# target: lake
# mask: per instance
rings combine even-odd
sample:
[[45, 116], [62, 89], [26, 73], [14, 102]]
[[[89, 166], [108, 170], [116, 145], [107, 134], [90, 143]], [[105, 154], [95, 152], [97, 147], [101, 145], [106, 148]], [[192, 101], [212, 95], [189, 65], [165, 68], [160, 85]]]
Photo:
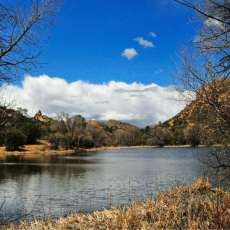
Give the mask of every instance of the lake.
[[21, 218], [37, 218], [58, 217], [76, 211], [84, 211], [88, 212], [113, 206], [117, 206], [126, 204], [134, 200], [142, 200], [148, 198], [154, 198], [157, 192], [167, 189], [174, 185], [182, 183], [188, 183], [200, 176], [206, 175], [207, 171], [204, 165], [201, 163], [200, 158], [207, 155], [207, 149], [203, 148], [127, 148], [121, 149], [91, 153], [83, 153], [79, 156], [61, 156], [32, 160], [27, 160], [20, 157], [10, 157], [0, 160], [0, 207], [1, 219], [19, 220]]

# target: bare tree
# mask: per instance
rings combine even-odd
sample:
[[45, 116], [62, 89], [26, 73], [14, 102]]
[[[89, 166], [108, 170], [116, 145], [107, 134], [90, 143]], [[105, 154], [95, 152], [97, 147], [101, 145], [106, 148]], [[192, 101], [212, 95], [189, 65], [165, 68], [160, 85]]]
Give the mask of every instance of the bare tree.
[[[0, 87], [3, 83], [7, 83], [17, 78], [19, 74], [24, 71], [28, 71], [35, 67], [38, 62], [38, 58], [42, 42], [45, 36], [46, 30], [50, 24], [52, 16], [55, 14], [61, 2], [60, 0], [27, 0], [9, 1], [0, 1]], [[1, 98], [0, 103], [0, 128], [2, 130], [12, 115], [13, 111], [9, 109], [9, 105], [5, 103], [4, 104]]]
[[56, 121], [55, 119], [52, 129], [54, 133], [55, 134], [51, 134], [49, 139], [57, 149], [59, 145], [61, 145], [67, 149], [70, 149], [79, 148], [81, 140], [85, 135], [86, 122], [84, 117], [77, 115], [72, 117], [71, 118], [69, 114], [65, 113], [61, 113], [60, 115], [59, 113]]
[[198, 1], [178, 0], [174, 0], [177, 2], [196, 11], [201, 17], [202, 22], [203, 20], [203, 25], [200, 32], [197, 36], [195, 43], [196, 47], [200, 48], [200, 51], [206, 54], [213, 55], [212, 60], [215, 64], [213, 66], [218, 73], [224, 73], [228, 77], [230, 73], [230, 44], [229, 40], [230, 34], [230, 0], [212, 0]]
[[0, 128], [1, 130], [4, 126], [5, 127], [6, 124], [9, 120], [12, 115], [10, 110], [8, 109], [4, 106], [0, 106]]
[[[200, 52], [200, 58], [190, 60], [186, 55], [183, 59], [183, 66], [184, 68], [182, 76], [183, 86], [188, 90], [195, 92], [197, 98], [210, 106], [215, 112], [226, 124], [230, 128], [230, 82], [229, 78], [230, 62], [230, 55], [229, 51], [230, 47], [230, 0], [209, 0], [203, 1], [203, 4], [196, 4], [186, 0], [175, 0], [175, 1], [192, 9], [199, 13], [202, 17], [203, 23], [202, 29], [195, 42], [195, 47], [198, 47], [198, 51]], [[197, 66], [196, 63], [200, 63]]]
[[44, 41], [44, 31], [49, 23], [52, 16], [57, 11], [60, 1], [52, 0], [20, 0], [16, 1], [0, 1], [0, 84], [11, 80], [18, 76], [19, 71], [27, 71], [34, 67], [37, 63], [37, 59], [40, 53], [40, 46], [43, 39]]
[[210, 61], [204, 65], [202, 69], [194, 67], [194, 61], [184, 58], [183, 70], [181, 78], [183, 86], [186, 90], [192, 91], [196, 94], [196, 99], [203, 103], [211, 108], [218, 118], [222, 120], [230, 131], [230, 78], [226, 77], [224, 73], [221, 74], [215, 71], [213, 65]]
[[174, 0], [177, 2], [196, 11], [201, 17], [203, 25], [195, 41], [195, 47], [198, 54], [195, 61], [188, 58], [187, 56], [183, 58], [183, 69], [182, 80], [185, 88], [194, 92], [196, 96], [196, 99], [200, 101], [200, 106], [207, 105], [212, 113], [216, 116], [216, 120], [218, 124], [217, 130], [225, 137], [222, 138], [224, 146], [222, 150], [220, 149], [213, 150], [211, 155], [215, 157], [211, 165], [216, 168], [228, 168], [230, 164], [230, 151], [228, 146], [230, 138], [230, 81], [229, 77], [230, 69], [230, 0], [212, 0], [198, 1]]

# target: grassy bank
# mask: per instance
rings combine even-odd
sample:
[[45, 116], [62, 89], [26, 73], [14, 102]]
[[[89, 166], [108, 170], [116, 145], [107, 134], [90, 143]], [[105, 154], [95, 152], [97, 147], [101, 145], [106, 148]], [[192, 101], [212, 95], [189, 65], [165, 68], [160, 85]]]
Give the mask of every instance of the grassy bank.
[[[51, 145], [45, 140], [41, 140], [36, 144], [28, 145], [24, 145], [20, 150], [14, 151], [7, 151], [5, 147], [4, 146], [0, 146], [0, 158], [3, 158], [9, 156], [22, 156], [26, 158], [34, 158], [42, 156], [63, 155], [71, 155], [76, 154], [82, 152], [91, 152], [102, 151], [113, 150], [139, 148], [157, 148], [160, 146], [149, 146], [145, 145], [137, 146], [105, 146], [86, 149], [82, 148], [76, 151], [77, 150], [72, 150], [60, 149], [56, 150], [52, 149]], [[176, 147], [174, 148], [187, 147], [191, 147], [188, 145], [170, 145], [168, 146], [163, 146], [166, 148], [171, 148]], [[207, 147], [201, 145], [197, 147]]]
[[143, 202], [139, 202], [133, 203], [126, 207], [120, 208], [113, 208], [108, 210], [92, 212], [91, 214], [77, 213], [55, 220], [48, 220], [44, 221], [40, 220], [31, 223], [23, 222], [21, 224], [8, 226], [6, 229], [12, 230], [17, 229], [66, 229], [230, 229], [230, 193], [222, 191], [221, 189], [213, 189], [207, 181], [203, 179], [199, 179], [190, 185], [192, 186], [178, 186], [169, 191], [159, 193], [155, 200], [150, 200]]
[[0, 147], [0, 158], [4, 158], [8, 156], [22, 156], [26, 158], [34, 158], [42, 156], [62, 155], [70, 155], [75, 153], [75, 151], [73, 150], [53, 150], [48, 142], [44, 140], [42, 140], [38, 142], [40, 143], [29, 145], [24, 145], [20, 150], [14, 151], [7, 151], [5, 147], [4, 146]]

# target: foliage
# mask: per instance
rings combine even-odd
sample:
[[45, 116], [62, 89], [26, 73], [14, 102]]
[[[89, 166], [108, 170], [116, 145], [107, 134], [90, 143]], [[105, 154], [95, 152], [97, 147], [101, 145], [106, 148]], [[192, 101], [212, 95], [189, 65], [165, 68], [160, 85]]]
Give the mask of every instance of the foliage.
[[53, 120], [50, 126], [50, 133], [48, 138], [54, 149], [55, 148], [63, 148], [67, 149], [84, 148], [88, 148], [104, 146], [128, 146], [144, 144], [143, 133], [140, 129], [135, 126], [125, 123], [119, 121], [111, 120], [107, 122], [87, 121], [83, 117], [79, 115], [71, 117], [67, 114], [62, 114], [58, 115], [57, 119]]
[[[209, 144], [207, 145], [222, 143], [224, 139], [226, 143], [230, 142], [227, 134], [225, 139], [223, 134], [227, 129], [223, 124], [222, 120], [217, 120], [214, 112], [204, 104], [197, 99], [197, 100], [186, 106], [186, 108], [173, 118], [163, 123], [160, 123], [155, 126], [148, 126], [142, 129], [130, 124], [114, 120], [110, 120], [106, 122], [90, 121], [86, 121], [85, 118], [79, 115], [71, 116], [65, 113], [59, 114], [56, 119], [49, 119], [48, 122], [42, 122], [29, 117], [26, 110], [21, 109], [13, 110], [9, 110], [10, 117], [5, 126], [5, 130], [9, 129], [13, 127], [17, 129], [26, 136], [26, 144], [34, 144], [40, 139], [47, 139], [54, 149], [71, 149], [88, 148], [106, 146], [127, 146], [150, 145], [163, 147], [165, 145], [180, 145], [189, 144], [193, 146], [201, 144]], [[1, 129], [2, 135], [0, 135], [0, 144], [4, 144], [4, 129]], [[220, 125], [223, 129], [219, 129]]]
[[156, 145], [162, 147], [165, 145], [169, 145], [171, 140], [171, 135], [167, 129], [168, 128], [160, 127], [162, 126], [157, 126], [153, 128], [151, 132], [152, 140], [152, 145]]
[[49, 141], [50, 141], [54, 148], [62, 147], [66, 149], [70, 149], [79, 148], [81, 139], [84, 135], [83, 135], [86, 124], [85, 119], [81, 116], [79, 115], [71, 117], [67, 114], [65, 113], [61, 113], [63, 114], [59, 114], [57, 120], [53, 121], [51, 125], [51, 133], [49, 137]]
[[14, 127], [21, 131], [26, 137], [26, 144], [33, 144], [37, 142], [37, 141], [41, 136], [41, 126], [40, 122], [36, 121], [32, 118], [31, 118], [27, 115], [27, 111], [20, 108], [18, 108], [14, 113], [7, 125], [7, 128], [12, 127]]
[[58, 133], [53, 133], [55, 134], [51, 134], [49, 137], [49, 141], [53, 149], [58, 150], [61, 145], [62, 139], [62, 135]]
[[17, 128], [12, 128], [8, 130], [7, 131], [5, 135], [5, 139], [4, 143], [6, 148], [8, 151], [12, 151], [19, 150], [19, 148], [23, 146], [26, 142], [26, 137], [21, 131], [16, 129]]
[[[20, 108], [16, 110], [5, 108], [5, 112], [4, 113], [6, 117], [7, 115], [7, 121], [1, 129], [0, 138], [0, 144], [5, 144], [3, 145], [10, 146], [6, 148], [13, 150], [15, 148], [11, 148], [12, 144], [9, 139], [11, 135], [11, 131], [13, 135], [14, 133], [15, 135], [11, 137], [17, 139], [22, 139], [16, 137], [16, 134], [19, 136], [23, 136], [23, 141], [22, 145], [25, 144], [33, 144], [37, 142], [37, 141], [41, 136], [41, 123], [31, 118], [27, 115], [27, 111]], [[17, 132], [14, 131], [17, 130]], [[17, 143], [14, 144], [17, 145]], [[21, 135], [18, 134], [20, 133]]]
[[33, 120], [28, 118], [24, 123], [21, 128], [21, 129], [26, 136], [26, 143], [28, 144], [32, 144], [36, 143], [39, 138], [41, 137], [41, 128], [39, 123]]
[[191, 144], [194, 147], [199, 145], [200, 143], [201, 145], [201, 132], [202, 134], [200, 127], [197, 125], [193, 125], [195, 126], [189, 127], [186, 131], [186, 135], [185, 133], [186, 137], [187, 143]]

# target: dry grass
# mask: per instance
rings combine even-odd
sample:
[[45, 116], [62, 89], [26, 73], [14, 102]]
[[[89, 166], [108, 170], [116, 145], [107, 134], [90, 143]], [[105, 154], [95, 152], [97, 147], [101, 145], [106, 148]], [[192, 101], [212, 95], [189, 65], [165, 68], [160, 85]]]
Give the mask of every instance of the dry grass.
[[73, 150], [52, 150], [51, 145], [45, 140], [40, 140], [39, 143], [30, 145], [26, 145], [18, 151], [7, 151], [4, 146], [0, 146], [0, 159], [4, 159], [5, 157], [12, 156], [20, 156], [24, 158], [25, 159], [30, 159], [49, 156], [54, 155], [70, 155], [75, 153], [75, 151]]
[[[150, 148], [159, 147], [157, 146], [109, 146], [97, 147], [88, 149], [80, 148], [78, 151], [74, 150], [69, 150], [63, 149], [53, 150], [50, 144], [45, 140], [40, 140], [39, 143], [30, 145], [25, 145], [18, 151], [7, 151], [4, 146], [0, 146], [0, 159], [3, 159], [10, 156], [19, 156], [25, 159], [36, 159], [44, 157], [55, 156], [75, 155], [75, 154], [84, 152], [93, 153], [97, 151], [102, 151], [113, 150], [124, 149], [129, 148], [127, 149], [138, 148]], [[187, 145], [179, 146], [164, 146], [167, 147], [190, 147]]]
[[21, 224], [8, 226], [8, 230], [19, 229], [34, 229], [38, 230], [53, 229], [203, 229], [230, 229], [230, 193], [222, 191], [221, 189], [212, 189], [209, 183], [203, 179], [199, 179], [190, 185], [192, 186], [179, 186], [167, 192], [162, 192], [158, 194], [155, 200], [148, 200], [144, 202], [139, 202], [133, 203], [127, 207], [121, 208], [113, 208], [109, 210], [97, 211], [90, 214], [76, 213], [56, 220], [38, 221], [33, 221], [32, 223], [22, 222]]
[[71, 155], [75, 154], [79, 152], [91, 152], [102, 151], [113, 150], [122, 149], [129, 148], [127, 149], [136, 148], [144, 148], [142, 147], [148, 148], [152, 148], [155, 146], [105, 146], [92, 148], [88, 149], [80, 148], [78, 151], [74, 150], [59, 149], [57, 150], [52, 149], [51, 144], [46, 140], [40, 140], [39, 143], [35, 144], [29, 144], [25, 145], [18, 151], [7, 151], [5, 147], [4, 146], [0, 146], [0, 159], [3, 159], [9, 156], [19, 156], [24, 158], [25, 159], [30, 159], [42, 157], [47, 156], [57, 155], [61, 156], [66, 155]]

